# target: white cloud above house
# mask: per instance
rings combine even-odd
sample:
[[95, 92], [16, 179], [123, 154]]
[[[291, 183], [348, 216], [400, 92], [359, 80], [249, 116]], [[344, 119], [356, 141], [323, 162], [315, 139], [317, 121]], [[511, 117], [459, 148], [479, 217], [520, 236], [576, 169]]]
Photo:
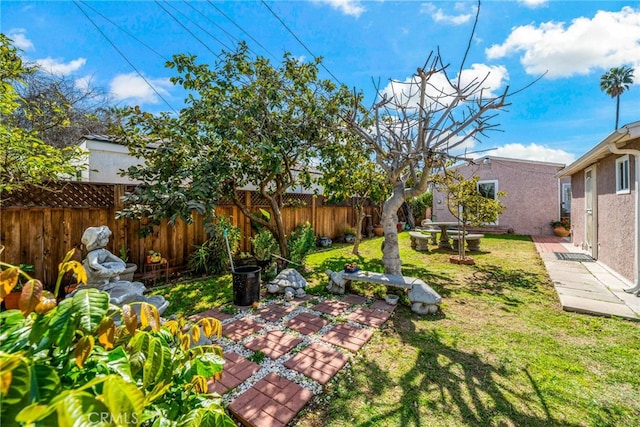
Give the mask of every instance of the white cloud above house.
[[[574, 19], [569, 23], [552, 21], [515, 27], [503, 43], [491, 45], [485, 52], [488, 59], [499, 59], [520, 54], [520, 62], [528, 74], [539, 75], [547, 71], [548, 78], [559, 78], [588, 74], [595, 71], [607, 70], [613, 67], [629, 64], [636, 69], [640, 68], [639, 46], [640, 42], [640, 10], [625, 5], [620, 11], [598, 11], [592, 18], [582, 17]], [[640, 83], [640, 78], [635, 82]]]
[[328, 5], [344, 14], [349, 16], [353, 16], [357, 18], [366, 11], [366, 9], [359, 0], [313, 0], [314, 2]]
[[433, 3], [423, 3], [420, 8], [420, 13], [429, 15], [434, 22], [452, 25], [462, 25], [472, 20], [476, 12], [476, 7], [475, 3], [471, 4], [467, 2], [459, 2], [454, 4], [454, 13], [447, 13], [442, 8], [438, 7]]
[[568, 165], [572, 163], [575, 159], [575, 155], [560, 149], [555, 149], [534, 143], [526, 145], [519, 143], [510, 143], [487, 152], [479, 153], [477, 157], [490, 156], [527, 160], [557, 163]]
[[7, 32], [7, 36], [13, 41], [13, 45], [19, 49], [25, 51], [29, 51], [34, 49], [34, 45], [33, 45], [32, 41], [27, 38], [25, 29], [18, 28], [16, 29], [12, 29]]
[[58, 76], [70, 75], [79, 70], [86, 64], [87, 60], [81, 57], [68, 62], [64, 62], [58, 59], [48, 57], [43, 59], [37, 59], [33, 62], [35, 62], [40, 66], [42, 70]]
[[169, 94], [167, 88], [172, 86], [168, 79], [152, 79], [148, 77], [143, 78], [136, 73], [129, 73], [127, 74], [120, 74], [114, 77], [110, 84], [110, 92], [117, 101], [126, 101], [141, 104], [155, 104], [159, 102], [160, 98], [159, 94], [164, 97]]

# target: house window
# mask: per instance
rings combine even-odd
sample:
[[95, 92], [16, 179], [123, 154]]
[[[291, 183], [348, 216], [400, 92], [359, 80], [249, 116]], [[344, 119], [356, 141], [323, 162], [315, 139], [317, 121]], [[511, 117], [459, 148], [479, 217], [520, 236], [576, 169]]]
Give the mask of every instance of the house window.
[[625, 155], [616, 159], [616, 194], [626, 194], [630, 193], [629, 176], [629, 155]]
[[[483, 180], [477, 182], [477, 189], [480, 194], [486, 198], [495, 199], [497, 198], [498, 186], [498, 180], [493, 180], [481, 181]], [[498, 225], [499, 221], [497, 219], [496, 222], [486, 224], [488, 225]]]
[[490, 181], [478, 181], [477, 188], [481, 195], [487, 198], [496, 199], [496, 195], [498, 191], [498, 180], [492, 180]]

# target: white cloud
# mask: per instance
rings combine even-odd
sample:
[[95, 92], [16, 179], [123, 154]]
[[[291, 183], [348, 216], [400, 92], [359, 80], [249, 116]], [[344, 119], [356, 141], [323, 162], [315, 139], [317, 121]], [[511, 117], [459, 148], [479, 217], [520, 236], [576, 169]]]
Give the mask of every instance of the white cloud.
[[527, 7], [532, 8], [536, 8], [547, 4], [549, 0], [518, 0], [519, 3], [523, 4]]
[[87, 92], [90, 90], [90, 85], [92, 80], [92, 76], [83, 76], [85, 77], [81, 77], [74, 80], [74, 84], [77, 89]]
[[[121, 101], [126, 100], [140, 104], [147, 103], [154, 104], [159, 102], [159, 96], [149, 85], [145, 80], [136, 73], [131, 73], [127, 74], [121, 74], [114, 77], [110, 84], [110, 91], [116, 100]], [[167, 79], [151, 79], [147, 77], [146, 79], [155, 89], [162, 96], [168, 95], [167, 88], [172, 85]]]
[[359, 0], [312, 0], [318, 3], [327, 4], [333, 8], [338, 10], [346, 15], [353, 16], [357, 18], [366, 10]]
[[528, 160], [558, 163], [568, 165], [575, 160], [575, 155], [559, 149], [555, 149], [533, 143], [526, 145], [518, 143], [507, 144], [489, 152], [479, 153], [477, 157], [492, 156]]
[[[618, 12], [598, 11], [593, 18], [580, 17], [573, 20], [569, 26], [562, 22], [550, 22], [542, 23], [537, 26], [533, 24], [514, 28], [504, 43], [491, 46], [485, 52], [489, 59], [498, 59], [521, 52], [520, 61], [528, 74], [538, 75], [548, 70], [548, 77], [553, 78], [569, 77], [575, 75], [584, 75], [597, 70], [607, 70], [612, 67], [628, 64], [640, 70], [640, 10], [625, 6]], [[635, 82], [640, 83], [640, 78]]]
[[[509, 77], [505, 66], [491, 66], [484, 64], [472, 64], [471, 68], [462, 70], [460, 81], [462, 87], [470, 83], [474, 80], [481, 82], [484, 89], [483, 97], [494, 97], [505, 84]], [[417, 105], [418, 99], [418, 86], [419, 80], [417, 76], [407, 77], [404, 81], [392, 81], [384, 88], [383, 92], [389, 99], [395, 96], [401, 99], [402, 103], [408, 106]], [[446, 104], [452, 100], [444, 94], [453, 92], [451, 86], [443, 73], [439, 73], [432, 76], [429, 80], [429, 84], [427, 88], [427, 96], [434, 98], [440, 97], [440, 102]], [[457, 80], [457, 76], [451, 80], [455, 83]]]
[[34, 60], [43, 70], [55, 75], [68, 75], [73, 73], [83, 67], [86, 63], [86, 58], [79, 58], [71, 61], [67, 63], [61, 62], [59, 60], [48, 57], [47, 58]]
[[13, 41], [13, 45], [18, 48], [24, 51], [31, 50], [35, 47], [33, 44], [26, 36], [26, 30], [19, 28], [17, 29], [12, 29], [7, 32], [7, 36]]
[[436, 22], [454, 25], [461, 25], [470, 21], [474, 16], [476, 7], [475, 5], [470, 8], [464, 3], [455, 3], [454, 9], [463, 13], [453, 15], [447, 14], [442, 9], [437, 7], [432, 3], [423, 3], [420, 8], [420, 13], [429, 14], [434, 21]]

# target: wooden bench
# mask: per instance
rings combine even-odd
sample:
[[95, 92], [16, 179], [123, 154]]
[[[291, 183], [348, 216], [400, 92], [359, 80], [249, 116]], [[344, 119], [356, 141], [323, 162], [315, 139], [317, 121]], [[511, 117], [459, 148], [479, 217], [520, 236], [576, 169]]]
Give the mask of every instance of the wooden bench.
[[326, 273], [329, 277], [329, 283], [327, 290], [332, 293], [344, 294], [346, 289], [347, 284], [351, 281], [360, 281], [405, 289], [409, 290], [407, 295], [412, 304], [411, 310], [419, 314], [432, 314], [437, 312], [442, 299], [440, 295], [430, 287], [422, 279], [405, 276], [365, 271], [349, 272], [342, 271], [336, 272], [327, 269]]
[[[468, 250], [471, 251], [476, 252], [480, 251], [480, 240], [485, 236], [482, 234], [468, 234], [463, 238], [467, 242]], [[459, 240], [462, 239], [461, 233], [457, 235], [451, 235], [450, 237], [453, 243], [453, 250], [457, 252], [458, 248]]]

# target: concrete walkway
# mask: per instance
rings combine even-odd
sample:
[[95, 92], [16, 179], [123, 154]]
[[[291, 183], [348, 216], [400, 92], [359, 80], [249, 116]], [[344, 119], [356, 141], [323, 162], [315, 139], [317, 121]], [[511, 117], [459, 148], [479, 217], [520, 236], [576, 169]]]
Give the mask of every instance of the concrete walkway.
[[561, 303], [564, 310], [606, 316], [614, 316], [634, 320], [640, 320], [640, 297], [624, 292], [625, 288], [629, 288], [633, 285], [592, 258], [563, 238], [548, 236], [532, 237], [537, 249], [553, 282]]

